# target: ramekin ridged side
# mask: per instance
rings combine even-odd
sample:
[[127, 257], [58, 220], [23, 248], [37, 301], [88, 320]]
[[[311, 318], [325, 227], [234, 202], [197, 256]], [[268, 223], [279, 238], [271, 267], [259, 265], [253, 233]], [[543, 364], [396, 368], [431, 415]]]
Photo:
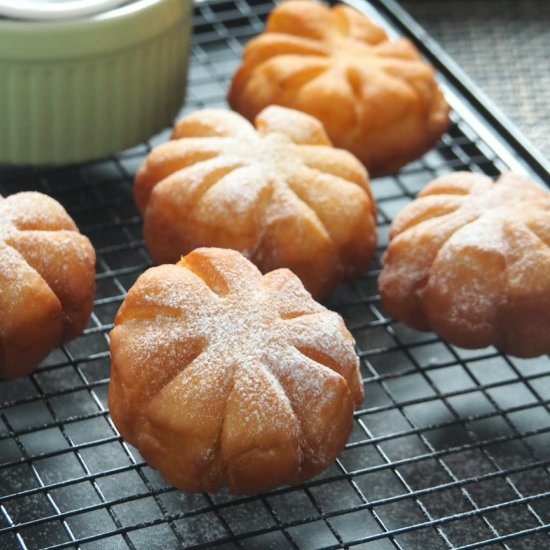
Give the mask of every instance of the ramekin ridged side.
[[[157, 32], [144, 28], [145, 18], [138, 20], [130, 14], [105, 28], [106, 34], [124, 27], [126, 35], [119, 39], [111, 37], [112, 45], [96, 48], [90, 43], [90, 52], [86, 52], [86, 44], [79, 44], [75, 56], [71, 55], [71, 40], [75, 40], [73, 33], [66, 46], [68, 51], [49, 57], [45, 51], [26, 51], [11, 59], [0, 51], [0, 162], [7, 163], [44, 165], [80, 162], [100, 158], [137, 144], [169, 125], [183, 103], [191, 34], [191, 3], [183, 0], [157, 0], [156, 4], [171, 4], [170, 10], [157, 13], [152, 1], [147, 3], [152, 16], [164, 16], [163, 22], [156, 21]], [[101, 37], [101, 21], [96, 24], [93, 37]], [[71, 25], [67, 23], [63, 25], [60, 38]], [[140, 29], [147, 31], [141, 41]], [[84, 30], [82, 40], [87, 38]], [[134, 36], [132, 26], [136, 24]]]

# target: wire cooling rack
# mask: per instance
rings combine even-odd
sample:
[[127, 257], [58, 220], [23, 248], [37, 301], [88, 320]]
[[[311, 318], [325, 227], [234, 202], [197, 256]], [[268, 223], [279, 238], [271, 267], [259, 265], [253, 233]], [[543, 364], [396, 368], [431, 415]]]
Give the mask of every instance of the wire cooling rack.
[[[151, 147], [167, 138], [166, 132], [149, 143], [98, 163], [48, 170], [3, 168], [0, 172], [1, 194], [33, 189], [48, 193], [63, 204], [97, 249], [97, 297], [93, 315], [85, 334], [52, 353], [31, 377], [0, 383], [0, 548], [166, 549], [171, 548], [275, 549], [280, 548], [444, 549], [485, 547], [541, 550], [550, 546], [550, 359], [517, 360], [492, 348], [468, 351], [451, 346], [430, 333], [418, 333], [388, 318], [380, 304], [376, 282], [391, 220], [431, 178], [460, 168], [496, 175], [509, 167], [531, 173], [528, 151], [510, 137], [504, 140], [483, 120], [491, 114], [468, 107], [465, 91], [452, 84], [457, 78], [425, 44], [423, 49], [442, 70], [442, 82], [454, 107], [453, 124], [438, 147], [394, 177], [376, 179], [371, 183], [378, 201], [380, 245], [375, 263], [365, 276], [336, 290], [326, 304], [343, 315], [356, 340], [367, 397], [357, 414], [348, 446], [334, 465], [309, 484], [254, 497], [181, 493], [166, 484], [117, 433], [108, 414], [106, 397], [110, 370], [108, 335], [115, 315], [129, 288], [151, 262], [143, 243], [141, 220], [132, 198], [133, 175]], [[222, 106], [230, 77], [237, 66], [244, 43], [260, 31], [273, 4], [268, 0], [213, 1], [195, 7], [195, 32], [186, 112], [203, 106]], [[387, 0], [355, 4], [380, 18], [388, 28], [405, 32], [412, 23]]]

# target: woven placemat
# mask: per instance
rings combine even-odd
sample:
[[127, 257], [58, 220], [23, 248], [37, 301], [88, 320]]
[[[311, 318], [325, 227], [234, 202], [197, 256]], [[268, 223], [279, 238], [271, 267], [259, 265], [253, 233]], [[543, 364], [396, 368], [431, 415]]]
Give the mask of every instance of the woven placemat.
[[548, 116], [550, 112], [550, 0], [400, 0], [402, 4], [464, 70], [546, 157], [550, 157], [550, 125]]

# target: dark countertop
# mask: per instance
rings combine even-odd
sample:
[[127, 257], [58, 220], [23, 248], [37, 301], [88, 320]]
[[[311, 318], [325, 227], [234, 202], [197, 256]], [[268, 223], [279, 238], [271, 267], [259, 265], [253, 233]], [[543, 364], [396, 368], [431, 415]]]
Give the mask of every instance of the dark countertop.
[[440, 0], [400, 0], [401, 3], [496, 104], [543, 154], [550, 158], [550, 125], [548, 117], [550, 110], [550, 2], [545, 0]]

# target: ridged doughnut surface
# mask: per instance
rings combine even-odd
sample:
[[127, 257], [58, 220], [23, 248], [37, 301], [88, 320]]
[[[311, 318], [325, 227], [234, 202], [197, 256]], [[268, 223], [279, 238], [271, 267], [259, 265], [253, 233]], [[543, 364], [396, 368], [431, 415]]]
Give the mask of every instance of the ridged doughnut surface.
[[77, 336], [84, 330], [92, 310], [95, 291], [95, 253], [89, 240], [80, 234], [72, 219], [58, 202], [43, 194], [32, 192], [23, 192], [0, 199], [0, 376], [5, 377], [25, 376], [58, 345]]
[[376, 242], [375, 207], [364, 166], [348, 152], [332, 148], [321, 124], [308, 115], [279, 107], [269, 107], [255, 119], [256, 128], [238, 114], [222, 110], [202, 110], [185, 117], [175, 127], [173, 140], [156, 148], [149, 156], [137, 175], [135, 190], [136, 201], [145, 218], [144, 231], [146, 244], [157, 263], [172, 263], [199, 246], [231, 248], [240, 251], [265, 272], [282, 267], [290, 268], [316, 298], [322, 298], [342, 281], [359, 275], [365, 271], [373, 255]]
[[484, 175], [462, 172], [440, 177], [428, 185], [415, 200], [398, 215], [392, 226], [390, 244], [383, 260], [380, 288], [384, 306], [390, 315], [420, 330], [433, 330], [452, 343], [463, 347], [474, 348], [494, 345], [506, 352], [522, 357], [529, 357], [550, 353], [550, 192], [521, 176], [507, 173], [494, 182]]
[[315, 302], [290, 270], [279, 269], [263, 276], [253, 264], [236, 251], [204, 248], [196, 250], [176, 264], [151, 268], [137, 280], [119, 311], [111, 338], [112, 372], [109, 394], [110, 413], [120, 433], [172, 484], [187, 491], [215, 491], [226, 485], [232, 493], [258, 493], [281, 485], [299, 483], [326, 469], [343, 449], [352, 427], [354, 404], [361, 404], [363, 391], [353, 339], [339, 316]]
[[406, 39], [391, 41], [384, 31], [367, 17], [347, 6], [339, 5], [331, 8], [321, 3], [302, 0], [292, 0], [280, 3], [269, 16], [266, 31], [249, 42], [244, 51], [243, 62], [234, 77], [228, 97], [231, 107], [251, 121], [266, 106], [276, 104], [305, 112], [321, 120], [334, 145], [348, 150], [360, 159], [373, 175], [391, 173], [426, 152], [447, 129], [449, 108], [436, 82], [434, 69], [423, 61], [414, 45]]

